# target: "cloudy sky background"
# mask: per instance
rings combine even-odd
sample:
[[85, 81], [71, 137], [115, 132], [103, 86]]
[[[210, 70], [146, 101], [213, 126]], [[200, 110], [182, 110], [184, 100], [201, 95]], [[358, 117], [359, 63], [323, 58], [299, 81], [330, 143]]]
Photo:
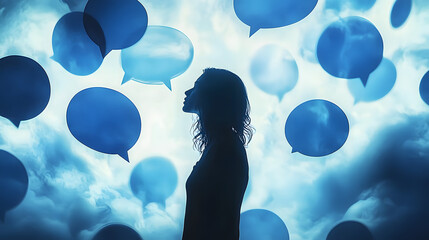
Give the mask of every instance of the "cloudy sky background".
[[[241, 210], [261, 208], [274, 212], [285, 222], [292, 240], [324, 239], [332, 227], [343, 220], [357, 220], [368, 226], [377, 240], [398, 239], [421, 239], [428, 235], [429, 199], [429, 107], [421, 100], [418, 90], [420, 80], [429, 67], [429, 4], [424, 0], [414, 0], [410, 17], [400, 29], [393, 29], [390, 24], [390, 12], [395, 0], [378, 0], [370, 10], [363, 11], [353, 5], [353, 1], [320, 0], [314, 10], [307, 18], [293, 25], [274, 29], [262, 29], [248, 39], [249, 27], [240, 21], [234, 13], [232, 0], [162, 0], [141, 0], [148, 13], [150, 25], [162, 25], [179, 29], [191, 39], [195, 53], [193, 62], [186, 72], [172, 81], [172, 91], [161, 85], [146, 85], [131, 81], [121, 86], [123, 74], [120, 59], [120, 51], [115, 50], [108, 54], [100, 68], [93, 74], [82, 77], [71, 74], [50, 58], [53, 54], [51, 40], [55, 24], [66, 12], [84, 10], [85, 0], [0, 0], [0, 57], [16, 54], [29, 57], [41, 64], [49, 76], [52, 90], [50, 102], [44, 112], [34, 119], [22, 122], [18, 129], [8, 119], [0, 118], [0, 148], [13, 154], [23, 162], [29, 175], [29, 189], [23, 202], [16, 208], [6, 213], [6, 222], [0, 225], [0, 239], [18, 240], [25, 239], [89, 239], [103, 226], [110, 223], [123, 223], [136, 229], [145, 240], [180, 239], [184, 212], [185, 196], [184, 183], [200, 154], [192, 148], [190, 127], [193, 121], [192, 116], [181, 111], [185, 91], [191, 87], [204, 68], [209, 67], [225, 68], [238, 74], [246, 84], [252, 109], [251, 116], [256, 132], [247, 149], [250, 168], [250, 187]], [[329, 23], [346, 16], [361, 16], [371, 21], [381, 33], [384, 43], [384, 57], [392, 60], [397, 69], [398, 76], [395, 86], [387, 96], [375, 102], [354, 104], [354, 100], [347, 87], [347, 80], [333, 77], [324, 71], [317, 62], [315, 51], [318, 38]], [[130, 164], [118, 156], [100, 153], [87, 148], [72, 136], [66, 125], [66, 109], [72, 97], [82, 89], [96, 86], [112, 88], [124, 94], [134, 102], [142, 118], [141, 138], [129, 152]], [[302, 102], [317, 98], [325, 99], [335, 103], [346, 113], [350, 124], [350, 133], [345, 145], [338, 151], [328, 156], [316, 158], [294, 153], [284, 136], [284, 124], [291, 111]], [[281, 100], [258, 89], [251, 79], [249, 67], [252, 57], [258, 49], [267, 44], [276, 44], [288, 50], [295, 59], [299, 70], [299, 80], [294, 89]], [[176, 167], [179, 179], [176, 191], [166, 202], [165, 210], [156, 204], [149, 204], [142, 208], [142, 202], [133, 195], [129, 186], [130, 172], [139, 161], [152, 156], [167, 157]]]

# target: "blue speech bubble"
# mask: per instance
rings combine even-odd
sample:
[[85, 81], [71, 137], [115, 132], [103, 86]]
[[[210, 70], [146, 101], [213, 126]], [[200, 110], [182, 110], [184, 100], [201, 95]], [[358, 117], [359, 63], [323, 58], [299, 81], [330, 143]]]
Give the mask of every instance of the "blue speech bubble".
[[136, 44], [129, 48], [122, 50], [121, 55], [122, 67], [125, 73], [123, 80], [124, 83], [132, 79], [138, 82], [149, 84], [165, 84], [171, 91], [171, 79], [180, 75], [186, 71], [192, 62], [194, 53], [194, 49], [191, 41], [185, 34], [178, 30], [173, 28], [162, 26], [149, 26], [143, 38]]
[[124, 95], [114, 90], [100, 87], [93, 87], [81, 91], [74, 96], [70, 102], [67, 111], [67, 123], [71, 133], [76, 139], [88, 147], [100, 152], [110, 154], [117, 154], [127, 161], [129, 161], [128, 155], [128, 151], [137, 141], [140, 135], [141, 129], [141, 121], [139, 113], [134, 104]]
[[402, 26], [405, 23], [409, 16], [411, 12], [412, 6], [412, 1], [410, 0], [396, 0], [391, 12], [391, 24], [394, 28], [398, 28]]
[[343, 239], [352, 240], [373, 240], [373, 237], [371, 233], [367, 227], [361, 223], [356, 221], [347, 221], [340, 223], [331, 230], [327, 236], [326, 240], [345, 240]]
[[[131, 46], [140, 40], [145, 33], [148, 22], [148, 18], [146, 10], [140, 2], [136, 0], [89, 0], [86, 5], [84, 12], [95, 19], [100, 25], [105, 37], [106, 54], [115, 49], [123, 49]], [[102, 46], [104, 42], [100, 40], [98, 34], [92, 30], [92, 21], [87, 21], [88, 18], [84, 18], [84, 25], [90, 38], [97, 44]]]
[[25, 196], [28, 188], [28, 177], [27, 172], [23, 164], [16, 157], [9, 153], [3, 150], [0, 150], [0, 216], [0, 221], [4, 223], [6, 211], [13, 209], [21, 203]]
[[173, 194], [177, 186], [178, 178], [176, 170], [173, 164], [167, 159], [163, 157], [156, 156], [145, 159], [135, 166], [130, 177], [130, 186], [134, 195], [142, 201], [144, 205], [154, 202], [159, 204], [165, 207], [165, 200]]
[[293, 24], [303, 19], [311, 13], [319, 0], [302, 0], [298, 1], [294, 0], [234, 0], [234, 9], [237, 16], [241, 21], [250, 27], [250, 31], [249, 38], [260, 29], [263, 28], [277, 28]]
[[429, 104], [429, 70], [422, 78], [419, 87], [419, 92], [422, 99], [428, 106]]
[[339, 20], [329, 25], [322, 34], [317, 45], [317, 56], [320, 63], [324, 70], [330, 74], [336, 77], [349, 79], [354, 78], [360, 78], [365, 87], [370, 73], [376, 69], [380, 63], [383, 57], [383, 40], [378, 30], [372, 23], [365, 19], [360, 17], [348, 17]]
[[349, 131], [349, 125], [347, 117], [341, 109], [335, 104], [325, 100], [316, 99], [302, 103], [291, 112], [287, 119], [285, 127], [285, 135], [289, 143], [292, 147], [292, 152], [299, 152], [304, 155], [316, 157], [324, 156], [333, 153], [342, 147], [348, 137]]
[[253, 209], [242, 213], [240, 219], [240, 240], [262, 240], [260, 239], [269, 240], [289, 240], [289, 234], [286, 226], [280, 217], [279, 217], [274, 213], [270, 211], [262, 209]]
[[84, 27], [83, 21], [84, 17], [91, 23], [92, 32], [96, 33], [100, 41], [104, 40], [104, 36], [101, 29], [96, 20], [80, 12], [72, 12], [63, 16], [57, 23], [54, 29], [52, 39], [52, 45], [54, 54], [51, 58], [60, 64], [65, 69], [69, 72], [75, 75], [83, 76], [91, 74], [97, 70], [101, 65], [103, 61], [103, 57], [105, 50], [105, 46], [95, 44], [89, 37]]
[[389, 93], [393, 87], [396, 81], [397, 75], [396, 66], [389, 60], [384, 57], [382, 61], [375, 71], [373, 71], [370, 75], [366, 86], [364, 86], [359, 79], [352, 79], [348, 81], [348, 87], [351, 93], [355, 99], [355, 103], [362, 101], [367, 102], [374, 101], [379, 99], [383, 97]]
[[298, 71], [298, 67], [292, 55], [286, 50], [276, 45], [266, 45], [259, 49], [254, 56], [251, 62], [250, 71], [253, 82], [263, 91], [276, 96], [281, 100], [286, 93], [293, 89], [297, 82], [299, 74]]
[[335, 11], [340, 11], [344, 8], [349, 8], [362, 11], [366, 11], [372, 8], [377, 0], [326, 0], [325, 4], [325, 8], [330, 9], [337, 10]]
[[12, 55], [0, 59], [0, 115], [8, 119], [18, 128], [21, 121], [31, 119], [40, 114], [46, 107], [49, 101], [51, 88], [50, 87], [49, 79], [44, 69], [38, 63], [31, 59], [23, 56]]
[[96, 235], [91, 239], [94, 240], [143, 240], [141, 236], [133, 229], [130, 227], [120, 224], [111, 224], [109, 225], [104, 227], [96, 233]]

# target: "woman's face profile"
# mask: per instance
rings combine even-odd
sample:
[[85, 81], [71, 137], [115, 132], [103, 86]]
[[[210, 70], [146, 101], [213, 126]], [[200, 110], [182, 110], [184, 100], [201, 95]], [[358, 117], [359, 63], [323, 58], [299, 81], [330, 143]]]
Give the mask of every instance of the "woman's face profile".
[[194, 113], [198, 114], [197, 106], [198, 98], [198, 87], [200, 80], [200, 78], [198, 78], [194, 85], [194, 87], [186, 91], [185, 94], [186, 96], [184, 100], [184, 105], [182, 109], [185, 112], [190, 113]]

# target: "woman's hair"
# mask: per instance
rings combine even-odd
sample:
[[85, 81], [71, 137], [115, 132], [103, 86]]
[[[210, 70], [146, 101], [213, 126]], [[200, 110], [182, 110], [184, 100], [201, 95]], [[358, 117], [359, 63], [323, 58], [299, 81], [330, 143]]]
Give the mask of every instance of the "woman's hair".
[[247, 145], [250, 141], [252, 137], [254, 128], [250, 125], [251, 120], [249, 115], [250, 111], [250, 106], [245, 87], [241, 79], [235, 74], [227, 70], [211, 68], [206, 68], [198, 80], [196, 106], [198, 113], [198, 117], [196, 121], [193, 125], [194, 139], [194, 147], [201, 152], [205, 149], [209, 142], [229, 132], [235, 132], [238, 136], [243, 145]]

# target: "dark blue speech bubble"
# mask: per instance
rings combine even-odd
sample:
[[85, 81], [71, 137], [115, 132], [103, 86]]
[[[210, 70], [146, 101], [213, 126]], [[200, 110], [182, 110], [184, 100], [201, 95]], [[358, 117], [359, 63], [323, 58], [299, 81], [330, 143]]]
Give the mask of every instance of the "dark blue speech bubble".
[[420, 83], [419, 90], [420, 95], [423, 101], [428, 105], [429, 105], [429, 70], [422, 78]]
[[360, 17], [348, 17], [339, 20], [329, 25], [322, 34], [317, 45], [317, 56], [320, 63], [324, 70], [330, 74], [336, 77], [349, 79], [354, 78], [360, 78], [365, 87], [370, 73], [376, 69], [380, 63], [383, 57], [383, 40], [377, 28], [369, 21]]
[[97, 45], [90, 39], [84, 27], [83, 20], [88, 19], [87, 21], [91, 23], [91, 31], [95, 33], [100, 41], [104, 41], [104, 35], [100, 27], [95, 19], [80, 12], [72, 12], [63, 16], [57, 23], [54, 29], [52, 39], [53, 54], [52, 59], [59, 63], [61, 66], [69, 72], [76, 75], [83, 76], [91, 74], [97, 70], [101, 65], [103, 61], [103, 56], [105, 51], [105, 45]]
[[371, 233], [367, 227], [361, 223], [356, 221], [347, 221], [340, 223], [331, 230], [327, 236], [326, 240], [346, 240], [344, 239], [351, 240], [373, 240], [372, 234]]
[[257, 31], [262, 28], [275, 28], [290, 25], [303, 19], [312, 12], [319, 0], [302, 0], [298, 1], [294, 0], [234, 0], [234, 9], [237, 16], [241, 21], [250, 27], [250, 32], [249, 37], [253, 35]]
[[[84, 12], [95, 19], [99, 23], [104, 34], [106, 47], [106, 54], [113, 50], [127, 48], [139, 41], [144, 34], [146, 30], [148, 22], [148, 18], [146, 10], [140, 2], [136, 0], [89, 0], [86, 5]], [[84, 25], [87, 30], [89, 36], [96, 44], [101, 45], [105, 44], [100, 39], [98, 35], [92, 31], [92, 22], [84, 18]]]
[[154, 202], [159, 204], [165, 207], [165, 202], [167, 198], [173, 194], [177, 186], [178, 178], [176, 170], [173, 164], [167, 159], [163, 157], [155, 156], [156, 157], [151, 157], [144, 160], [134, 167], [130, 179], [130, 186], [134, 195], [142, 201], [144, 205]]
[[97, 233], [92, 239], [93, 240], [143, 240], [141, 236], [133, 229], [130, 227], [120, 224], [112, 224], [107, 226], [106, 226], [101, 229]]
[[16, 157], [9, 153], [3, 150], [0, 150], [0, 216], [0, 221], [4, 223], [5, 215], [6, 211], [12, 209], [20, 204], [24, 198], [26, 194], [28, 187], [28, 177], [27, 172], [23, 164]]
[[289, 234], [286, 226], [282, 219], [272, 212], [267, 210], [261, 209], [253, 209], [242, 213], [240, 219], [240, 240], [262, 240], [260, 239], [269, 240], [289, 240]]
[[299, 152], [304, 155], [316, 157], [324, 156], [333, 153], [342, 147], [348, 137], [349, 131], [349, 125], [347, 117], [339, 107], [333, 103], [325, 100], [316, 99], [302, 103], [291, 112], [287, 119], [285, 127], [285, 133], [287, 140], [292, 147], [292, 152]]
[[44, 69], [35, 61], [27, 57], [12, 55], [0, 59], [0, 115], [8, 119], [18, 128], [21, 121], [31, 119], [40, 114], [46, 107], [49, 101], [51, 88], [48, 77]]
[[408, 18], [411, 12], [412, 6], [412, 0], [396, 0], [391, 12], [391, 24], [394, 28], [398, 28], [404, 24]]
[[100, 152], [110, 154], [117, 154], [127, 161], [129, 161], [127, 152], [137, 141], [140, 135], [141, 129], [141, 121], [139, 113], [137, 109], [130, 99], [115, 90], [99, 87], [93, 87], [81, 91], [74, 96], [70, 102], [67, 111], [67, 123], [71, 133], [76, 139], [88, 147]]

